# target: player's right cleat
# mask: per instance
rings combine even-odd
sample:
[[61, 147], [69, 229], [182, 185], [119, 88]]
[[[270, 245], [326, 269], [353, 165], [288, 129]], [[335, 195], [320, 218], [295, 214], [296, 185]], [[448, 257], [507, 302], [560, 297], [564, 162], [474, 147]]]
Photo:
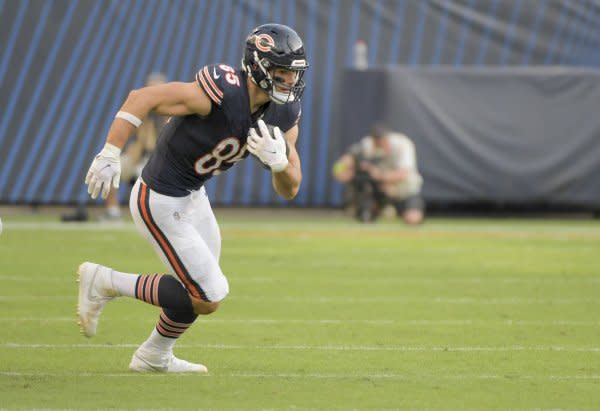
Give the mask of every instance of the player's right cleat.
[[84, 262], [79, 266], [78, 273], [79, 290], [78, 305], [78, 311], [79, 323], [81, 331], [86, 337], [93, 337], [96, 333], [98, 319], [105, 304], [117, 295], [116, 291], [112, 288], [111, 269], [100, 265], [88, 262]]
[[129, 367], [132, 371], [141, 372], [172, 373], [208, 373], [207, 367], [201, 364], [192, 363], [175, 357], [171, 351], [165, 352], [154, 351], [143, 346], [136, 350], [131, 360]]

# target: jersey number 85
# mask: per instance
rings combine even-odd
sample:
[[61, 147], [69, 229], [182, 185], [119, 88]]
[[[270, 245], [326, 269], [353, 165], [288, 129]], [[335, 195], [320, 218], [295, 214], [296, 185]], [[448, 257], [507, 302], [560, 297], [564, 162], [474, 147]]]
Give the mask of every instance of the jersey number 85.
[[[239, 140], [237, 137], [227, 137], [216, 145], [212, 152], [200, 157], [195, 163], [195, 171], [200, 175], [212, 173], [216, 175], [221, 168], [225, 168], [229, 168], [230, 165], [243, 159], [247, 149], [246, 143], [242, 147]], [[223, 163], [227, 163], [227, 166], [225, 167]]]

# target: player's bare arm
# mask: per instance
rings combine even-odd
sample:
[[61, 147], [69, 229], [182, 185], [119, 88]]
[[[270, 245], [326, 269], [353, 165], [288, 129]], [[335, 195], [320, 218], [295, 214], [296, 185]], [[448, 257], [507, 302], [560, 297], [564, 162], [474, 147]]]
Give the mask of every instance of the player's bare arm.
[[295, 147], [298, 136], [298, 128], [297, 124], [295, 125], [284, 134], [279, 127], [272, 127], [270, 130], [263, 120], [258, 120], [256, 128], [250, 128], [247, 140], [248, 151], [255, 156], [266, 166], [272, 171], [272, 183], [275, 190], [279, 195], [286, 199], [291, 199], [295, 197], [299, 189], [302, 175], [299, 157]]
[[[211, 102], [202, 89], [194, 82], [172, 82], [143, 88], [131, 91], [119, 111], [130, 114], [142, 120], [151, 112], [167, 116], [182, 116], [192, 114], [206, 115], [210, 113], [211, 107]], [[135, 125], [126, 119], [119, 117], [113, 121], [107, 137], [107, 142], [119, 148], [124, 146], [129, 136], [133, 132]]]
[[181, 82], [172, 82], [159, 85], [146, 87], [131, 91], [122, 107], [117, 113], [109, 130], [105, 146], [93, 161], [84, 181], [88, 186], [88, 192], [94, 200], [101, 193], [102, 198], [107, 198], [111, 185], [118, 189], [121, 171], [120, 157], [121, 151], [134, 129], [140, 126], [143, 119], [152, 111], [162, 115], [181, 116], [196, 113], [202, 115], [210, 114], [211, 102], [199, 86], [194, 82], [187, 83]]
[[386, 171], [382, 171], [382, 176], [381, 181], [384, 183], [397, 183], [403, 181], [407, 179], [410, 172], [409, 170], [404, 168], [399, 169]]
[[367, 172], [372, 179], [381, 183], [388, 184], [394, 184], [402, 181], [406, 179], [409, 174], [409, 170], [405, 168], [400, 168], [392, 170], [385, 170], [377, 166], [365, 161], [366, 162], [361, 162], [360, 167], [363, 171]]
[[286, 199], [293, 199], [298, 193], [302, 178], [301, 164], [299, 155], [296, 149], [296, 142], [298, 137], [299, 131], [298, 125], [296, 125], [286, 132], [284, 136], [287, 142], [289, 148], [288, 161], [288, 166], [282, 171], [272, 173], [272, 183], [275, 190], [279, 195]]

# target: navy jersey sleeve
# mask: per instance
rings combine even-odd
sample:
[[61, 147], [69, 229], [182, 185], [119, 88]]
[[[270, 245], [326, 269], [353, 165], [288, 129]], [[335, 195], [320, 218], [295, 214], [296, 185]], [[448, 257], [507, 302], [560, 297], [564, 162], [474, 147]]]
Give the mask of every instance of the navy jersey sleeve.
[[213, 104], [226, 110], [231, 106], [233, 102], [237, 101], [241, 93], [241, 85], [239, 76], [235, 69], [229, 66], [222, 64], [215, 64], [213, 65], [208, 65], [199, 70], [196, 76], [197, 83], [211, 100]]

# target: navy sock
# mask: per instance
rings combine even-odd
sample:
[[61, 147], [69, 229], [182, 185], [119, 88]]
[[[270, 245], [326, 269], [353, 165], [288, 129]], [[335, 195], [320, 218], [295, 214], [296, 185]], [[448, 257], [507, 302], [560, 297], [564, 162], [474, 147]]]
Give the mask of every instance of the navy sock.
[[152, 275], [140, 275], [136, 283], [135, 292], [135, 298], [160, 307], [177, 312], [189, 313], [193, 313], [193, 306], [189, 295], [187, 291], [181, 283], [171, 275], [166, 275], [154, 274]]
[[159, 319], [156, 325], [156, 329], [159, 334], [165, 337], [172, 338], [179, 338], [193, 323], [198, 316], [194, 313], [175, 311], [162, 308]]

